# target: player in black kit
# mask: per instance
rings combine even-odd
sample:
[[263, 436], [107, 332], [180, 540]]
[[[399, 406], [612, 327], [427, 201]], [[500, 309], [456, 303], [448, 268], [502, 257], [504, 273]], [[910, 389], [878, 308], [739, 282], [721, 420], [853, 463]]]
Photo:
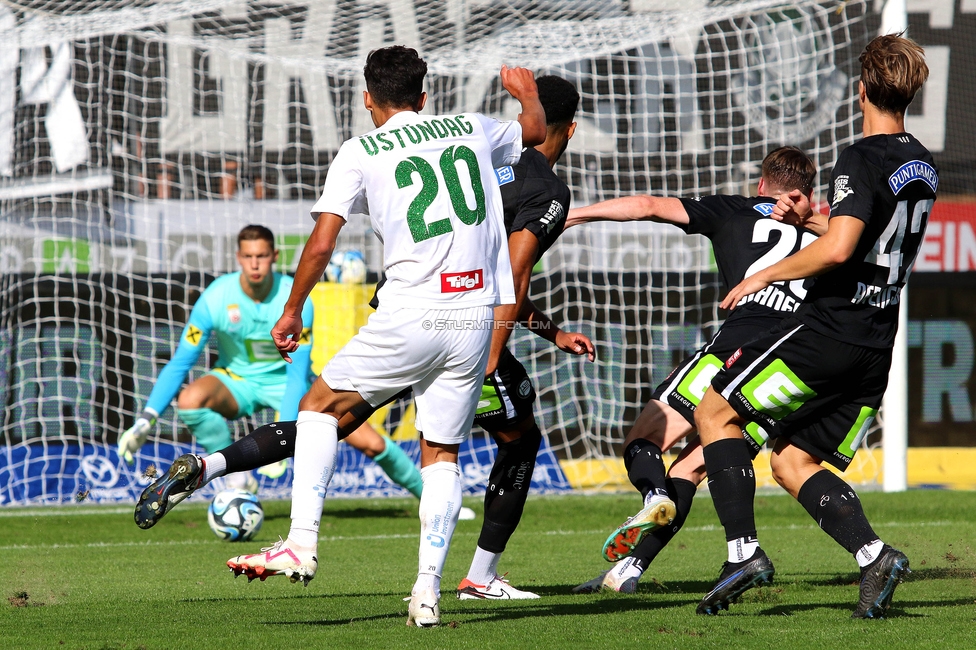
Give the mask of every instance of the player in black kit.
[[771, 581], [775, 569], [758, 544], [754, 514], [755, 481], [749, 449], [738, 431], [749, 421], [761, 425], [776, 442], [770, 464], [776, 481], [798, 499], [824, 531], [853, 555], [861, 569], [860, 595], [854, 618], [880, 618], [887, 612], [895, 588], [910, 568], [907, 556], [880, 541], [865, 516], [855, 491], [821, 464], [826, 461], [843, 471], [848, 465], [879, 408], [887, 384], [901, 292], [914, 263], [936, 195], [938, 175], [930, 153], [904, 129], [904, 112], [929, 74], [921, 48], [909, 39], [889, 34], [872, 40], [861, 55], [860, 105], [863, 115], [863, 139], [843, 152], [833, 170], [830, 189], [831, 213], [826, 233], [802, 251], [745, 279], [728, 294], [721, 306], [734, 309], [746, 297], [776, 282], [817, 276], [799, 312], [763, 336], [742, 347], [712, 381], [696, 412], [712, 498], [727, 537], [729, 557], [716, 584], [697, 607], [700, 614], [715, 614], [746, 589]]
[[[609, 561], [627, 560], [574, 590], [581, 594], [605, 589], [633, 593], [641, 574], [682, 526], [690, 510], [697, 487], [704, 476], [704, 461], [698, 440], [690, 441], [666, 474], [661, 453], [694, 432], [694, 412], [713, 375], [741, 345], [768, 330], [796, 310], [805, 294], [802, 281], [774, 285], [747, 298], [743, 307], [734, 311], [706, 345], [679, 364], [654, 392], [625, 439], [623, 456], [629, 479], [644, 498], [644, 508], [612, 533], [604, 546], [604, 555]], [[825, 219], [797, 206], [810, 230], [775, 220], [776, 198], [793, 191], [808, 209], [817, 167], [802, 151], [794, 147], [782, 147], [769, 153], [763, 162], [757, 197], [715, 195], [691, 199], [638, 196], [616, 199], [572, 210], [566, 227], [597, 220], [650, 220], [674, 224], [689, 234], [704, 234], [711, 242], [723, 287], [733, 287], [749, 274], [774, 263], [810, 244], [825, 225]], [[757, 453], [765, 439], [764, 431], [752, 425], [745, 430]]]
[[457, 588], [460, 599], [497, 599], [538, 598], [534, 593], [515, 589], [500, 577], [497, 571], [498, 561], [521, 518], [542, 436], [532, 412], [535, 391], [525, 369], [506, 347], [515, 321], [528, 322], [534, 331], [566, 351], [593, 356], [592, 343], [583, 335], [561, 333], [532, 305], [527, 296], [533, 267], [562, 233], [571, 198], [570, 189], [551, 169], [565, 150], [576, 126], [574, 119], [580, 96], [571, 82], [554, 76], [544, 76], [537, 79], [540, 100], [545, 110], [548, 130], [545, 142], [534, 149], [525, 149], [517, 166], [496, 169], [502, 196], [517, 303], [495, 307], [496, 329], [493, 333], [485, 383], [475, 421], [495, 439], [498, 451], [486, 488], [484, 522], [476, 551], [467, 575]]
[[[497, 307], [485, 382], [475, 421], [491, 434], [499, 447], [485, 494], [485, 515], [477, 550], [467, 575], [457, 589], [461, 599], [516, 599], [539, 598], [536, 594], [514, 588], [497, 573], [497, 564], [521, 517], [542, 436], [532, 413], [535, 391], [525, 369], [506, 347], [516, 321], [527, 325], [534, 332], [567, 352], [595, 359], [593, 344], [585, 335], [562, 331], [527, 298], [532, 268], [562, 233], [572, 194], [566, 184], [551, 169], [564, 152], [574, 132], [579, 95], [572, 83], [552, 75], [535, 79], [547, 121], [547, 138], [540, 146], [523, 150], [519, 164], [494, 170], [500, 185], [516, 294], [516, 304]], [[220, 452], [226, 459], [228, 473], [242, 467], [257, 468], [290, 457], [294, 454], [295, 422], [282, 422], [263, 426]], [[164, 476], [145, 489], [147, 494], [165, 490], [165, 507], [156, 512], [137, 508], [136, 519], [143, 528], [151, 527], [172, 507], [201, 486], [199, 466], [191, 476]], [[339, 422], [340, 439], [366, 420], [371, 412], [350, 413]]]

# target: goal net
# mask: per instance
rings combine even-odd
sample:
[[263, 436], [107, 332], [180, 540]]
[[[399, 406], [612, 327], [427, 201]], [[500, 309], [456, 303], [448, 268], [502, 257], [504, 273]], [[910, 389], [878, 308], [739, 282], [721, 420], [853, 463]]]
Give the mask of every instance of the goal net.
[[[822, 168], [817, 192], [823, 195], [833, 161], [860, 133], [854, 94], [858, 55], [867, 39], [867, 2], [651, 0], [374, 0], [4, 0], [0, 10], [0, 276], [0, 504], [55, 503], [81, 498], [130, 501], [142, 490], [148, 465], [165, 469], [176, 456], [197, 448], [169, 408], [132, 469], [118, 459], [114, 443], [140, 411], [159, 371], [172, 355], [192, 304], [214, 276], [235, 270], [236, 232], [249, 222], [268, 225], [278, 237], [280, 271], [292, 271], [312, 224], [307, 216], [341, 141], [373, 128], [362, 105], [362, 67], [368, 50], [401, 42], [417, 48], [429, 63], [427, 113], [479, 112], [512, 119], [519, 107], [503, 90], [496, 74], [503, 63], [560, 75], [576, 84], [582, 96], [578, 130], [556, 171], [571, 185], [575, 206], [637, 192], [687, 196], [715, 193], [753, 194], [765, 152], [784, 143], [802, 146]], [[547, 254], [532, 277], [532, 298], [565, 329], [585, 332], [596, 343], [599, 359], [593, 364], [566, 356], [527, 331], [516, 331], [511, 346], [530, 371], [540, 397], [535, 411], [547, 438], [534, 485], [541, 490], [612, 487], [621, 481], [620, 443], [651, 391], [675, 363], [705, 342], [721, 323], [717, 274], [708, 242], [666, 226], [594, 224], [572, 229]], [[355, 329], [368, 288], [345, 285], [319, 292], [316, 313], [333, 319], [315, 340], [319, 365]], [[358, 453], [344, 448], [333, 494], [404, 494]], [[343, 230], [338, 246], [363, 252], [373, 281], [381, 268], [382, 250], [363, 215], [354, 215]], [[462, 453], [466, 490], [479, 492], [492, 462], [493, 445], [477, 430]], [[380, 411], [373, 421], [417, 457], [417, 442], [409, 402]], [[878, 482], [877, 436], [872, 432], [855, 460], [854, 482]], [[287, 495], [290, 472], [277, 479], [262, 478], [262, 495]], [[235, 423], [237, 436], [275, 416], [265, 412]], [[190, 378], [206, 371], [217, 356], [203, 355]]]

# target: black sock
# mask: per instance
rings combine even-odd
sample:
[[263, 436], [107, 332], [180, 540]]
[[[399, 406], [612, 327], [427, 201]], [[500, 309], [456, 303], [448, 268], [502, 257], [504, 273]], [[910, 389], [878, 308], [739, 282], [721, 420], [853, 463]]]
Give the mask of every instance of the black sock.
[[658, 529], [644, 538], [631, 554], [635, 561], [642, 571], [646, 570], [652, 561], [677, 533], [684, 524], [692, 506], [697, 487], [694, 483], [685, 479], [667, 477], [666, 482], [668, 492], [676, 506], [676, 512], [675, 519], [667, 526]]
[[756, 483], [749, 444], [743, 439], [722, 439], [704, 447], [704, 454], [709, 488], [716, 512], [725, 530], [727, 541], [743, 538], [754, 539], [757, 534], [754, 513], [754, 503]]
[[524, 432], [519, 439], [508, 443], [498, 442], [498, 452], [490, 474], [485, 497], [484, 519], [478, 545], [481, 549], [494, 553], [502, 553], [520, 521], [528, 493], [539, 447], [541, 443], [541, 433], [537, 426], [533, 426], [531, 430]]
[[638, 438], [630, 443], [624, 451], [624, 462], [630, 481], [640, 492], [643, 498], [652, 493], [668, 496], [666, 485], [666, 472], [662, 457], [662, 451], [657, 445], [647, 440]]
[[865, 545], [879, 539], [865, 516], [858, 496], [847, 483], [826, 468], [809, 478], [800, 488], [797, 499], [823, 530], [839, 544], [853, 554]]
[[253, 470], [294, 456], [295, 442], [297, 430], [295, 421], [273, 423], [259, 427], [251, 433], [219, 452], [226, 460], [228, 473]]

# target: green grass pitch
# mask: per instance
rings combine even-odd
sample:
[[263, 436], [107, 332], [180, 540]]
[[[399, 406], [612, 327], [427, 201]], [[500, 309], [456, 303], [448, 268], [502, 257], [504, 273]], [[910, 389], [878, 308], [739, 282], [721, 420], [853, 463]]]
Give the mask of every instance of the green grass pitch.
[[256, 648], [660, 648], [947, 649], [976, 647], [976, 492], [915, 491], [902, 494], [863, 493], [864, 507], [880, 536], [909, 555], [913, 574], [898, 589], [887, 621], [856, 621], [849, 618], [857, 597], [857, 568], [852, 558], [817, 528], [798, 504], [784, 495], [761, 495], [756, 502], [760, 541], [778, 569], [773, 587], [748, 592], [732, 610], [715, 617], [696, 617], [695, 606], [716, 578], [725, 554], [725, 542], [708, 497], [697, 499], [686, 527], [644, 576], [637, 594], [572, 595], [569, 589], [608, 568], [599, 548], [610, 530], [640, 505], [637, 494], [532, 497], [501, 566], [516, 586], [541, 593], [539, 601], [458, 602], [452, 592], [466, 571], [480, 531], [480, 520], [459, 523], [443, 580], [442, 627], [428, 630], [405, 627], [406, 602], [417, 564], [417, 502], [404, 500], [327, 500], [319, 550], [319, 573], [307, 588], [280, 578], [251, 582], [233, 578], [223, 563], [232, 555], [257, 551], [288, 532], [288, 502], [265, 502], [266, 520], [256, 542], [234, 544], [218, 541], [207, 527], [203, 504], [183, 504], [149, 532], [136, 528], [129, 507], [80, 505], [75, 507], [0, 510], [0, 648]]

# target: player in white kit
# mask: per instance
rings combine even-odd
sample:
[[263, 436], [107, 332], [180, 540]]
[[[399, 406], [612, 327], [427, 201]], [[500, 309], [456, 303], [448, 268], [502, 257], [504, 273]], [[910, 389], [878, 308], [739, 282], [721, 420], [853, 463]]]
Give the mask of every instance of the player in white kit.
[[420, 507], [421, 530], [418, 577], [410, 599], [408, 625], [433, 626], [439, 623], [440, 578], [462, 501], [457, 449], [470, 432], [484, 378], [493, 323], [493, 306], [515, 302], [500, 191], [492, 169], [518, 163], [523, 146], [539, 145], [546, 137], [545, 117], [532, 72], [521, 68], [501, 68], [501, 83], [523, 108], [518, 121], [500, 122], [476, 113], [431, 117], [419, 115], [427, 98], [421, 88], [427, 67], [414, 49], [394, 46], [372, 51], [366, 61], [364, 103], [377, 129], [344, 143], [331, 164], [321, 197], [311, 210], [316, 223], [304, 249], [285, 310], [271, 334], [283, 357], [297, 350], [302, 327], [301, 307], [330, 260], [338, 233], [348, 214], [368, 209], [374, 230], [384, 243], [385, 286], [379, 292], [379, 308], [357, 334], [333, 358], [299, 404], [290, 531], [287, 539], [258, 554], [234, 557], [227, 563], [234, 572], [251, 578], [281, 575], [307, 583], [315, 575], [319, 523], [336, 456], [338, 418], [381, 404], [407, 387], [412, 387], [423, 428], [421, 470], [424, 486]]

